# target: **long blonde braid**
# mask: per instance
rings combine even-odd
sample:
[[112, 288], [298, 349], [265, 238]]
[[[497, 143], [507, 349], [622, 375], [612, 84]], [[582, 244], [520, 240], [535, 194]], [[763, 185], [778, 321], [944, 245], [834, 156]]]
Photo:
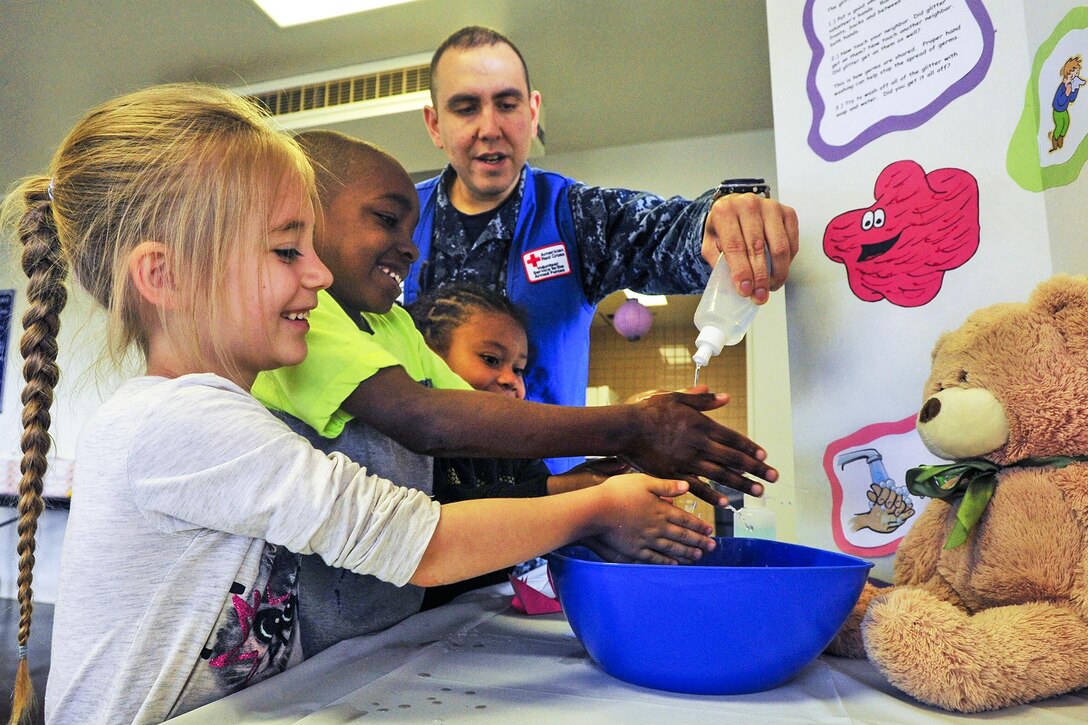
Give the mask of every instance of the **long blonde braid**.
[[27, 722], [37, 703], [29, 672], [27, 653], [33, 609], [32, 586], [37, 523], [44, 506], [41, 495], [51, 441], [49, 434], [51, 404], [60, 372], [57, 364], [59, 316], [67, 301], [67, 293], [64, 284], [68, 268], [62, 254], [46, 180], [28, 183], [25, 195], [26, 211], [19, 224], [18, 235], [23, 246], [22, 267], [28, 278], [27, 297], [29, 306], [23, 317], [23, 334], [19, 348], [24, 359], [23, 375], [26, 382], [21, 398], [23, 406], [21, 447], [23, 451], [17, 508], [19, 514], [17, 551], [19, 558], [17, 583], [20, 614], [18, 637], [19, 660], [10, 723]]

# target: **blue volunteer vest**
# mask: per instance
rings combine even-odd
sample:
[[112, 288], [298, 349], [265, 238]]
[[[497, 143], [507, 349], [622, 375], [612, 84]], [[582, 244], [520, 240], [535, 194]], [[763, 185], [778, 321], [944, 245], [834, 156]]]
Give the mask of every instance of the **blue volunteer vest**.
[[[589, 331], [595, 310], [583, 293], [579, 251], [575, 239], [573, 220], [566, 192], [573, 180], [555, 173], [535, 170], [527, 165], [525, 186], [508, 261], [506, 295], [527, 313], [530, 354], [525, 379], [528, 400], [564, 405], [584, 406], [589, 364]], [[421, 294], [421, 264], [429, 258], [434, 234], [436, 191], [441, 176], [417, 184], [421, 213], [413, 238], [421, 255], [410, 270], [404, 286], [405, 303], [410, 304]], [[562, 472], [585, 459], [579, 458], [546, 459], [552, 472]]]

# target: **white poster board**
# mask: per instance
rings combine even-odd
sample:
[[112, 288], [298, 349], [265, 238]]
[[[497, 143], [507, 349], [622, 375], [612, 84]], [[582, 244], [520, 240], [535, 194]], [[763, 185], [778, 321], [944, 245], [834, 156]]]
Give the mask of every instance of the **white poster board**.
[[[1088, 101], [1068, 104], [1069, 128], [1061, 151], [1049, 151], [1054, 126], [1049, 107], [1059, 81], [1059, 65], [1077, 52], [1088, 58], [1088, 36], [1078, 37], [1081, 8], [1074, 3], [961, 0], [768, 0], [767, 5], [780, 199], [798, 209], [802, 247], [786, 287], [795, 450], [797, 531], [799, 542], [864, 556], [875, 562], [874, 576], [890, 580], [895, 549], [929, 499], [909, 498], [902, 486], [907, 468], [939, 461], [923, 448], [913, 426], [930, 364], [930, 351], [940, 333], [957, 327], [972, 310], [1000, 301], [1020, 300], [1054, 271], [1045, 189], [1076, 182], [1088, 151]], [[1031, 5], [1034, 36], [1025, 27], [1025, 5]], [[882, 489], [895, 510], [872, 501]]]

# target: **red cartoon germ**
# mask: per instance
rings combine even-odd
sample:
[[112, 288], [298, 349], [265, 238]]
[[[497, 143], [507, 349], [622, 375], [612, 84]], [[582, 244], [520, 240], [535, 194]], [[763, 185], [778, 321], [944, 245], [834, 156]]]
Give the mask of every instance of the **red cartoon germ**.
[[945, 272], [965, 264], [977, 250], [980, 238], [978, 188], [975, 178], [965, 170], [950, 168], [938, 169], [928, 174], [915, 161], [903, 160], [887, 166], [878, 177], [874, 191], [875, 203], [867, 208], [849, 211], [837, 216], [828, 223], [824, 236], [824, 251], [827, 257], [846, 266], [850, 289], [860, 299], [871, 303], [885, 298], [891, 303], [905, 307], [921, 306], [932, 300], [940, 290]]

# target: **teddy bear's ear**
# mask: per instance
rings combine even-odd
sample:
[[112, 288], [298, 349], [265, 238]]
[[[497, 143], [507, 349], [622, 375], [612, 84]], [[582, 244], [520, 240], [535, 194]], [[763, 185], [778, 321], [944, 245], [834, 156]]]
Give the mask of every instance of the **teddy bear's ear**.
[[938, 338], [931, 351], [931, 365], [936, 359], [939, 351], [946, 341], [951, 336], [952, 332], [946, 332], [941, 334]]
[[1029, 300], [1029, 305], [1053, 321], [1054, 326], [1064, 339], [1069, 350], [1074, 353], [1085, 353], [1088, 349], [1088, 276], [1055, 275], [1042, 283], [1035, 289]]

